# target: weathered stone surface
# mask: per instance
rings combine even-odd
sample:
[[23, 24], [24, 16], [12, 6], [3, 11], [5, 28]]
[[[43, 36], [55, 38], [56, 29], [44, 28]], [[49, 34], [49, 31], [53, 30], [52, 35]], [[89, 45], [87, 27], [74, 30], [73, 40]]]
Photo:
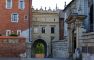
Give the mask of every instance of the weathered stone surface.
[[4, 36], [0, 36], [0, 57], [19, 57], [20, 54], [25, 53], [26, 48], [25, 43], [25, 38], [21, 37], [16, 37]]
[[60, 58], [68, 58], [69, 57], [68, 48], [68, 41], [67, 40], [63, 40], [61, 41], [54, 41], [53, 44], [53, 48], [52, 46], [53, 52], [53, 57]]

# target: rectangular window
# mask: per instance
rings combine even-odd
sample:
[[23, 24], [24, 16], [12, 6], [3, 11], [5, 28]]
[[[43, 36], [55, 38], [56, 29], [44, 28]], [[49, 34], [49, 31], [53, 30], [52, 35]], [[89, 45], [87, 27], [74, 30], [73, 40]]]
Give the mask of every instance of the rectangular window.
[[38, 27], [34, 27], [34, 33], [38, 33]]
[[26, 14], [24, 17], [24, 20], [28, 20], [28, 16]]
[[11, 34], [11, 30], [6, 30], [6, 36], [9, 36]]
[[24, 9], [25, 8], [25, 4], [24, 0], [19, 0], [19, 6], [18, 4], [19, 8], [20, 9]]
[[11, 22], [18, 22], [19, 18], [17, 13], [13, 13], [11, 16]]
[[21, 30], [17, 30], [17, 35], [20, 36], [21, 34]]
[[51, 33], [55, 33], [55, 28], [53, 27], [51, 27]]
[[45, 33], [45, 27], [42, 27], [42, 31], [40, 32]]
[[6, 7], [7, 9], [11, 9], [12, 7], [12, 0], [6, 0]]

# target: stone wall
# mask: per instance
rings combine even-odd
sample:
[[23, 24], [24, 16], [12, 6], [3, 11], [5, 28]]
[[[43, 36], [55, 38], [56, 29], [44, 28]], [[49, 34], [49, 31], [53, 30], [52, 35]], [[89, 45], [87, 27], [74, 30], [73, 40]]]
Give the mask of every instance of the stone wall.
[[53, 57], [56, 58], [68, 58], [69, 57], [68, 48], [68, 42], [69, 41], [65, 40], [60, 41], [62, 40], [58, 41], [53, 41], [52, 44]]
[[[47, 45], [47, 55], [48, 57], [51, 53], [51, 40], [59, 40], [59, 15], [57, 11], [47, 10], [32, 10], [32, 33], [33, 31], [32, 36], [32, 41], [34, 42], [39, 39], [41, 39], [45, 41]], [[54, 27], [54, 33], [51, 33], [51, 27]], [[42, 33], [42, 29], [44, 26], [45, 30], [45, 33]]]
[[94, 32], [89, 32], [91, 33], [83, 33], [83, 34], [80, 41], [82, 50], [82, 54], [83, 60], [88, 59], [86, 60], [90, 59], [94, 59], [93, 56], [94, 58]]
[[20, 57], [20, 53], [21, 54], [25, 53], [26, 48], [25, 45], [25, 38], [21, 37], [16, 37], [4, 36], [0, 36], [0, 57]]

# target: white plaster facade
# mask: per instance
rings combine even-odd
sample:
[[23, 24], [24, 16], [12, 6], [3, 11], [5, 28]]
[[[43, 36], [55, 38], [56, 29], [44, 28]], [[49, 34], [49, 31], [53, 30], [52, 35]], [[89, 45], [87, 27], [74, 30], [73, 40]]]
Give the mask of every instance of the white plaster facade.
[[[32, 36], [32, 41], [34, 42], [36, 40], [41, 39], [45, 41], [47, 45], [47, 57], [51, 52], [51, 40], [57, 41], [58, 39], [59, 41], [59, 15], [57, 11], [53, 11], [49, 9], [50, 10], [44, 10], [42, 9], [38, 10], [34, 10], [33, 8], [32, 13], [32, 33], [33, 31]], [[51, 27], [54, 27], [54, 33], [51, 33]], [[42, 33], [42, 27], [44, 27], [45, 31], [45, 33]]]

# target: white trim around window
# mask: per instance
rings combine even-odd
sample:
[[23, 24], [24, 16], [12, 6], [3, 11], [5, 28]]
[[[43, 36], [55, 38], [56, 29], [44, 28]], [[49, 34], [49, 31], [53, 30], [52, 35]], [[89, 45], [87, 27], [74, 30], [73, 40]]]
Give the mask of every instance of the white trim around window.
[[33, 31], [34, 33], [38, 33], [39, 31], [38, 27], [34, 27]]
[[12, 0], [6, 0], [6, 9], [11, 9], [12, 7]]
[[20, 36], [21, 34], [21, 30], [17, 30], [17, 35]]
[[6, 30], [6, 36], [9, 36], [11, 34], [11, 30]]
[[19, 18], [19, 14], [17, 13], [12, 13], [11, 16], [11, 22], [18, 22]]
[[23, 10], [25, 7], [25, 1], [23, 0], [19, 0], [18, 7], [19, 9]]

